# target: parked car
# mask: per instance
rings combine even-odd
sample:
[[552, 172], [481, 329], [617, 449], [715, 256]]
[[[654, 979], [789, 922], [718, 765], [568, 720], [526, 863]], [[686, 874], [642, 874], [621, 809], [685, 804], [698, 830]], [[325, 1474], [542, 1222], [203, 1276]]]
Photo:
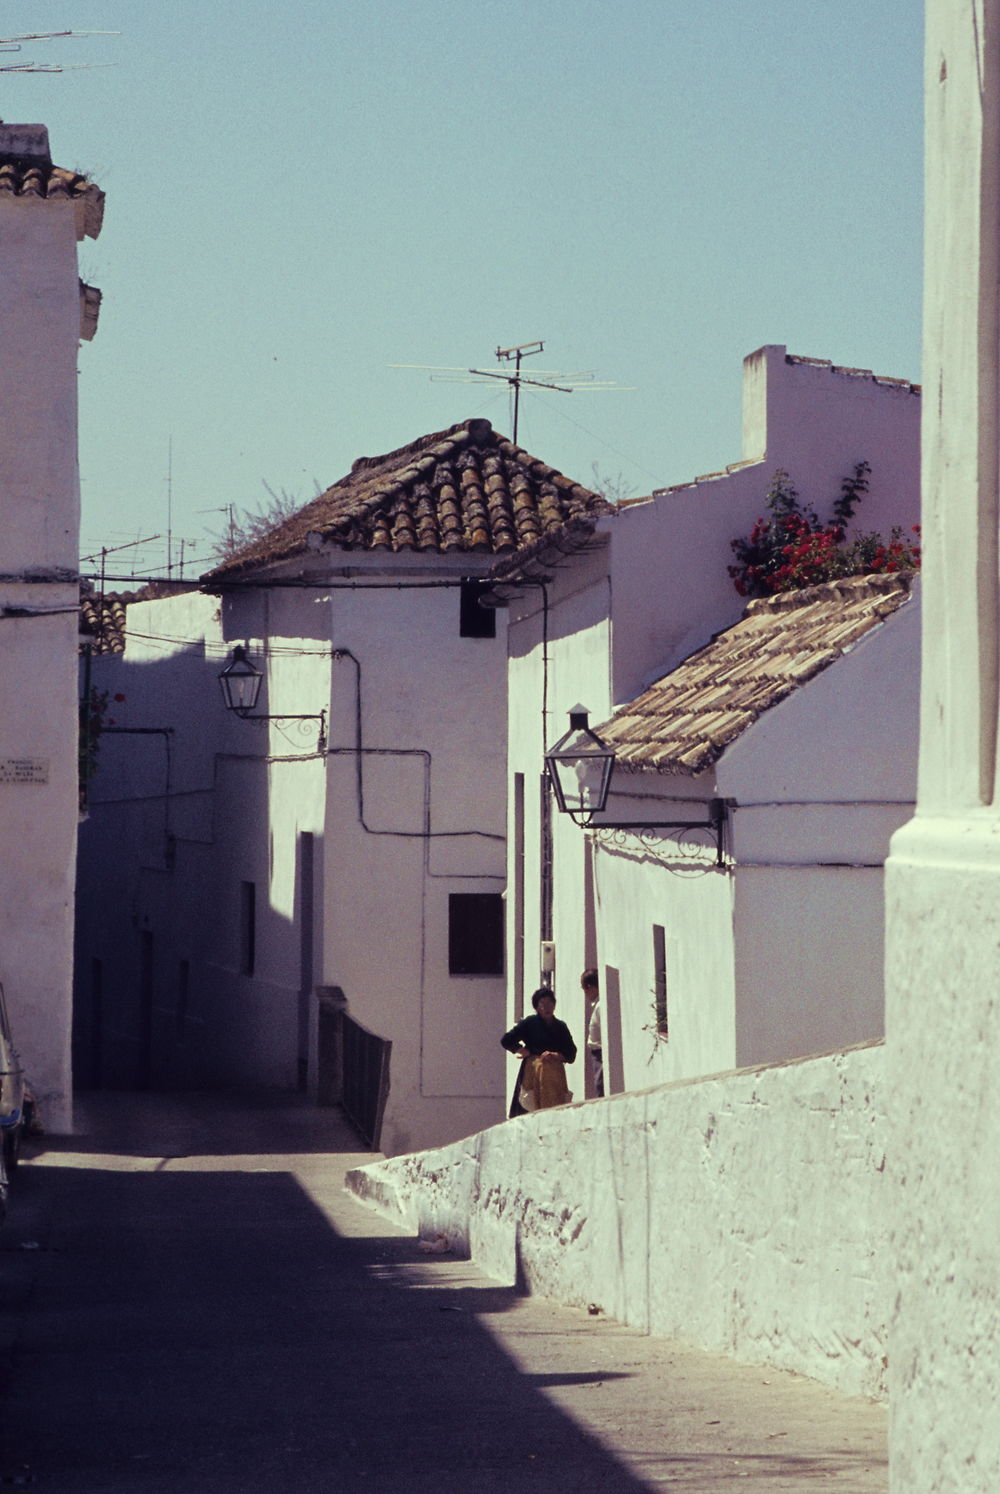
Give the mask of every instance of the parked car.
[[2, 984], [0, 984], [0, 1131], [2, 1159], [4, 1166], [5, 1182], [17, 1169], [22, 1133], [25, 1123], [25, 1080], [20, 1058], [14, 1047]]

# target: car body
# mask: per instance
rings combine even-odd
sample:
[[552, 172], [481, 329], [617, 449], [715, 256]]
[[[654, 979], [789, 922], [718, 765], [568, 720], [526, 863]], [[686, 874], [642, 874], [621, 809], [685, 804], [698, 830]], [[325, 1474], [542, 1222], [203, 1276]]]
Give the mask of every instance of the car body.
[[25, 1078], [20, 1058], [14, 1046], [3, 988], [0, 983], [0, 1134], [5, 1175], [9, 1176], [16, 1170], [25, 1118]]

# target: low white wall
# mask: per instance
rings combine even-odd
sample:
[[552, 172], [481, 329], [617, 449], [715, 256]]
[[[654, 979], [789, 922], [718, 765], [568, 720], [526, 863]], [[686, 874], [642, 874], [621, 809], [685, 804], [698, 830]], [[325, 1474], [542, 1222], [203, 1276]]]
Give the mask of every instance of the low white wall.
[[492, 1277], [571, 1305], [595, 1304], [617, 1320], [713, 1351], [804, 1373], [850, 1394], [884, 1397], [888, 1278], [883, 1266], [885, 1121], [880, 1097], [885, 1051], [878, 1043], [819, 1057], [614, 1096], [509, 1121], [442, 1149], [377, 1162], [347, 1174], [350, 1191], [422, 1234], [442, 1231]]

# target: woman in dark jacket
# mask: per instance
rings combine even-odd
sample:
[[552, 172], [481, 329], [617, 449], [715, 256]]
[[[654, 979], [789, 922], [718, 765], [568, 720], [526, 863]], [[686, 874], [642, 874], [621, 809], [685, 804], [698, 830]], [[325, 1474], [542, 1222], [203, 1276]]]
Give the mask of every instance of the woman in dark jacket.
[[[555, 998], [551, 990], [543, 987], [535, 991], [531, 999], [535, 1014], [524, 1019], [501, 1037], [501, 1046], [522, 1059], [509, 1110], [510, 1118], [527, 1113], [520, 1100], [521, 1090], [533, 1072], [533, 1060], [538, 1057], [544, 1065], [555, 1065], [561, 1077], [564, 1063], [573, 1063], [577, 1050], [568, 1027], [554, 1015]], [[562, 1085], [547, 1082], [542, 1088], [548, 1094], [563, 1092], [560, 1099], [542, 1098], [538, 1107], [566, 1102], [568, 1095], [563, 1077]], [[556, 1081], [554, 1070], [543, 1077]]]

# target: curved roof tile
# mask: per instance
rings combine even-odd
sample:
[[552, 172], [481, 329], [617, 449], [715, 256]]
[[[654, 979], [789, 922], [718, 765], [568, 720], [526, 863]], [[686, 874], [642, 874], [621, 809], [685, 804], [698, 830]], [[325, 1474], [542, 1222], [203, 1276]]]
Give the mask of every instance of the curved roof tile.
[[549, 531], [561, 530], [567, 522], [611, 510], [605, 499], [570, 480], [494, 431], [488, 420], [472, 419], [377, 458], [359, 458], [348, 474], [261, 539], [250, 544], [207, 574], [205, 582], [230, 581], [315, 548], [318, 539], [342, 550], [438, 551], [510, 554]]
[[616, 750], [618, 763], [629, 770], [653, 769], [667, 774], [697, 774], [712, 766], [733, 743], [766, 712], [828, 667], [909, 600], [914, 572], [857, 576], [750, 602], [741, 621], [726, 630], [598, 727], [598, 734]]

